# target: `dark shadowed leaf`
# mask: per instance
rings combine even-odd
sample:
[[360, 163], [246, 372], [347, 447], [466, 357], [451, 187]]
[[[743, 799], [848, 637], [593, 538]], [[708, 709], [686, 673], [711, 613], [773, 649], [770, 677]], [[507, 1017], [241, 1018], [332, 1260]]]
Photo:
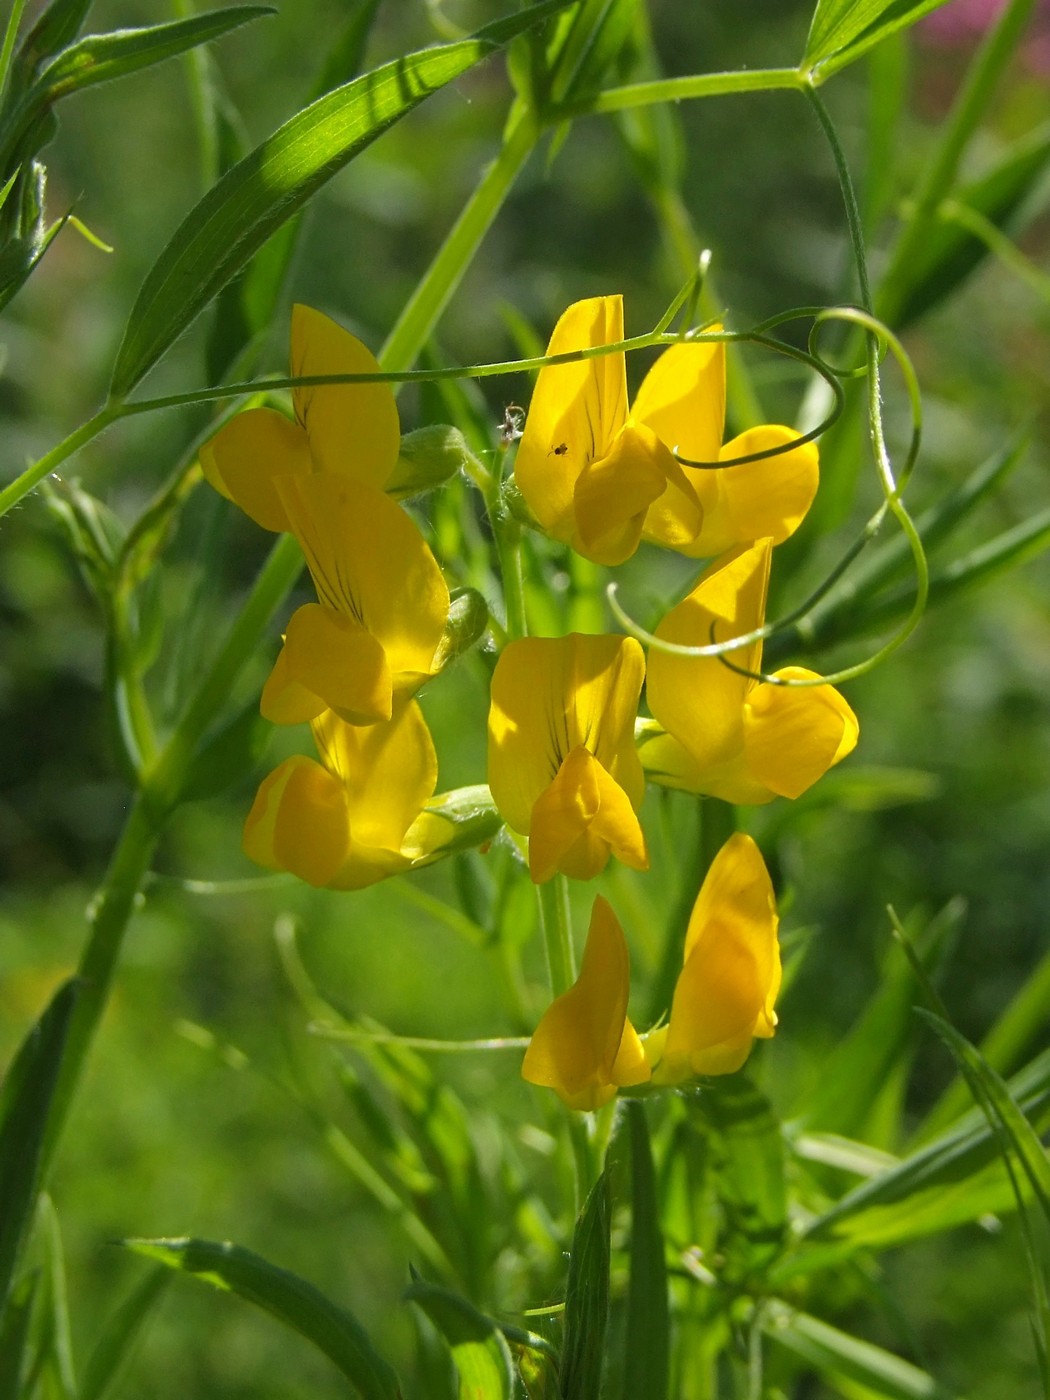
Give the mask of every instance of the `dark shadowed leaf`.
[[337, 1366], [363, 1400], [402, 1400], [395, 1371], [375, 1350], [367, 1333], [350, 1313], [334, 1303], [309, 1282], [271, 1264], [257, 1254], [229, 1243], [184, 1238], [125, 1241], [126, 1246], [139, 1254], [196, 1277], [257, 1306], [311, 1342]]
[[416, 1303], [428, 1317], [449, 1345], [459, 1379], [459, 1400], [512, 1400], [514, 1369], [509, 1349], [497, 1324], [458, 1294], [427, 1282], [413, 1272], [413, 1282], [403, 1295], [406, 1300]]
[[609, 1310], [610, 1264], [610, 1195], [607, 1175], [603, 1172], [588, 1197], [575, 1228], [570, 1257], [564, 1316], [564, 1337], [560, 1366], [560, 1394], [563, 1400], [594, 1400], [600, 1393]]

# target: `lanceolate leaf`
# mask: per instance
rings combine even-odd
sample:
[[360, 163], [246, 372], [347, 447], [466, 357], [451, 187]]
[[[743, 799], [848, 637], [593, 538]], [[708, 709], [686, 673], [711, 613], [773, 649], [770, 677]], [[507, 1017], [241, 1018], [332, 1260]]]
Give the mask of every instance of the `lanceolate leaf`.
[[465, 1298], [414, 1275], [413, 1282], [403, 1295], [405, 1299], [416, 1303], [427, 1315], [449, 1344], [459, 1378], [459, 1400], [511, 1400], [514, 1393], [513, 1364], [508, 1346], [496, 1323], [479, 1311]]
[[564, 1317], [564, 1340], [560, 1365], [560, 1395], [563, 1400], [592, 1400], [599, 1395], [609, 1311], [610, 1229], [610, 1206], [608, 1178], [603, 1172], [589, 1195], [575, 1227], [570, 1258]]
[[61, 1063], [63, 1049], [78, 990], [76, 981], [65, 983], [23, 1043], [0, 1090], [0, 1318], [8, 1298], [23, 1239], [35, 1206], [38, 1191], [42, 1149], [50, 1104]]
[[762, 1309], [763, 1329], [769, 1337], [804, 1359], [824, 1375], [862, 1387], [864, 1396], [882, 1397], [886, 1400], [951, 1400], [951, 1393], [940, 1386], [929, 1374], [896, 1355], [831, 1326], [816, 1318], [794, 1310], [773, 1300]]
[[111, 393], [122, 399], [142, 378], [200, 312], [255, 253], [338, 170], [419, 103], [538, 20], [565, 6], [568, 0], [552, 0], [490, 25], [468, 40], [424, 50], [393, 61], [334, 90], [296, 115], [222, 177], [186, 218], [146, 277], [129, 319], [114, 370]]
[[909, 25], [946, 2], [946, 0], [819, 0], [812, 21], [802, 66], [812, 69], [825, 69], [824, 76], [852, 61], [887, 35]]
[[624, 1107], [629, 1138], [631, 1195], [630, 1271], [628, 1292], [622, 1391], [623, 1399], [644, 1395], [649, 1400], [667, 1400], [669, 1381], [670, 1324], [667, 1275], [660, 1218], [660, 1206], [644, 1103], [627, 1100]]
[[273, 7], [256, 5], [221, 9], [182, 20], [144, 28], [119, 30], [106, 34], [89, 36], [62, 51], [40, 74], [38, 84], [43, 91], [39, 100], [49, 103], [84, 87], [124, 76], [215, 39], [249, 21], [274, 12]]
[[353, 1385], [362, 1400], [402, 1400], [397, 1377], [387, 1362], [375, 1351], [366, 1332], [349, 1312], [339, 1307], [308, 1282], [249, 1251], [228, 1243], [185, 1238], [124, 1241], [134, 1252], [190, 1274], [258, 1306], [317, 1346]]

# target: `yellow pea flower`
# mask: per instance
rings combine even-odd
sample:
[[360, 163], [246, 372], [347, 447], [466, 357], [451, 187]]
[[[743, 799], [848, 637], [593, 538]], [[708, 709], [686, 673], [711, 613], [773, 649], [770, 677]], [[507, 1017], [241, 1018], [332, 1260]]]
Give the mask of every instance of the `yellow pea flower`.
[[311, 725], [322, 763], [300, 755], [287, 759], [262, 782], [244, 826], [244, 852], [265, 868], [290, 872], [313, 886], [355, 890], [411, 867], [428, 853], [415, 837], [423, 809], [435, 790], [438, 764], [432, 739], [417, 703], [410, 699], [399, 706], [390, 721], [365, 728], [350, 726], [329, 710]]
[[512, 829], [528, 837], [531, 879], [540, 884], [559, 871], [578, 879], [591, 879], [603, 870], [611, 853], [636, 869], [648, 869], [647, 846], [636, 814], [644, 794], [644, 777], [633, 741], [634, 720], [645, 669], [643, 650], [632, 638], [571, 634], [557, 639], [528, 638], [510, 643], [500, 656], [492, 680], [489, 725], [489, 784], [498, 809]]
[[[537, 520], [547, 532], [595, 562], [612, 566], [623, 562], [636, 550], [651, 504], [668, 494], [675, 502], [670, 514], [683, 541], [694, 539], [703, 518], [694, 493], [669, 448], [650, 427], [628, 414], [625, 356], [620, 352], [567, 364], [546, 366], [538, 374], [515, 464], [515, 480]], [[558, 321], [547, 347], [549, 356], [623, 340], [623, 297], [616, 295], [588, 299], [571, 305]]]
[[[233, 417], [199, 452], [205, 479], [264, 528], [280, 532], [290, 528], [278, 482], [285, 476], [324, 472], [382, 488], [398, 463], [401, 427], [391, 385], [378, 382], [298, 387], [293, 390], [294, 421], [270, 408], [252, 408]], [[292, 377], [379, 372], [379, 365], [367, 347], [322, 313], [299, 304], [292, 312], [290, 370]]]
[[819, 456], [815, 442], [789, 446], [801, 436], [795, 430], [779, 424], [753, 427], [723, 445], [726, 390], [725, 345], [720, 342], [685, 342], [669, 347], [653, 365], [639, 389], [632, 416], [652, 429], [679, 457], [713, 464], [779, 448], [775, 456], [721, 468], [682, 468], [702, 512], [702, 526], [691, 539], [679, 538], [682, 524], [675, 519], [677, 498], [668, 494], [653, 503], [644, 521], [643, 536], [692, 557], [711, 557], [760, 538], [769, 537], [776, 546], [797, 530], [813, 502], [819, 482]]
[[599, 895], [595, 900], [579, 976], [573, 986], [553, 1002], [542, 1017], [532, 1037], [522, 1065], [522, 1076], [529, 1082], [554, 1089], [571, 1109], [595, 1110], [614, 1098], [618, 1087], [636, 1085], [648, 1081], [651, 1071], [639, 1038], [627, 1015], [629, 984], [629, 957], [624, 933], [609, 903]]
[[650, 1062], [657, 1062], [652, 1076], [653, 1084], [674, 1084], [698, 1075], [718, 1075], [736, 1072], [747, 1059], [754, 1037], [771, 1038], [777, 1023], [774, 1006], [781, 982], [781, 964], [777, 936], [778, 920], [773, 889], [761, 854], [751, 837], [737, 833], [728, 840], [713, 861], [696, 900], [686, 934], [683, 967], [676, 986], [668, 1025], [646, 1037], [645, 1049]]
[[[673, 345], [655, 361], [628, 410], [625, 357], [619, 352], [568, 364], [545, 366], [538, 376], [516, 462], [515, 479], [533, 514], [547, 532], [595, 562], [612, 566], [630, 558], [642, 538], [696, 557], [712, 555], [767, 534], [778, 544], [796, 529], [811, 504], [818, 482], [818, 453], [813, 443], [787, 448], [800, 435], [781, 425], [760, 425], [722, 446], [725, 410], [725, 345], [708, 341]], [[623, 340], [622, 297], [606, 296], [575, 303], [560, 317], [547, 349], [550, 356]], [[702, 462], [726, 461], [774, 448], [786, 448], [773, 457], [713, 470], [681, 466], [674, 454]]]
[[396, 696], [411, 694], [429, 677], [449, 614], [449, 592], [434, 557], [412, 520], [377, 487], [348, 479], [345, 475], [313, 473], [279, 478], [275, 484], [289, 525], [303, 549], [320, 601], [299, 607], [288, 624], [284, 645], [262, 695], [261, 711], [273, 723], [296, 723], [317, 718], [327, 708], [353, 724], [370, 724], [390, 719]]
[[[797, 797], [854, 748], [860, 731], [856, 717], [840, 693], [829, 685], [794, 688], [756, 680], [725, 665], [718, 657], [682, 657], [652, 648], [648, 659], [647, 700], [659, 726], [641, 726], [640, 753], [647, 775], [658, 783], [745, 804], [766, 803], [776, 796]], [[768, 537], [716, 561], [706, 570], [689, 596], [669, 613], [656, 630], [657, 638], [681, 645], [703, 645], [750, 632], [763, 626], [772, 544]], [[726, 658], [736, 666], [755, 673], [761, 669], [761, 641], [733, 650]], [[791, 666], [773, 674], [780, 679], [820, 679], [811, 671]]]

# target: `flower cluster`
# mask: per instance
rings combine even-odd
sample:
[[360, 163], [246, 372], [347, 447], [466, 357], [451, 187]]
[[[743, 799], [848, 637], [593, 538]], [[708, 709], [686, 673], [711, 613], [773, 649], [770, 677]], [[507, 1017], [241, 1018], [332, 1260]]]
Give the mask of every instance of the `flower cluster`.
[[[515, 483], [539, 529], [599, 565], [621, 565], [645, 541], [709, 563], [688, 593], [658, 625], [648, 658], [637, 640], [619, 635], [525, 636], [505, 642], [491, 678], [487, 785], [436, 796], [438, 757], [415, 695], [454, 654], [448, 585], [418, 526], [394, 497], [404, 495], [399, 421], [394, 397], [367, 348], [320, 313], [297, 306], [292, 320], [292, 376], [345, 381], [298, 386], [293, 393], [294, 420], [271, 408], [252, 408], [234, 417], [201, 451], [207, 479], [266, 529], [292, 532], [302, 548], [317, 596], [294, 611], [261, 700], [262, 713], [276, 724], [310, 723], [319, 758], [290, 757], [263, 781], [245, 824], [244, 848], [254, 861], [321, 886], [350, 890], [490, 839], [502, 822], [519, 837], [535, 884], [560, 876], [590, 881], [614, 858], [641, 872], [650, 864], [640, 812], [647, 781], [742, 805], [798, 797], [856, 745], [857, 721], [840, 693], [811, 672], [793, 667], [763, 676], [761, 640], [773, 548], [797, 530], [818, 489], [818, 450], [788, 427], [764, 424], [724, 444], [725, 352], [719, 338], [677, 342], [658, 357], [629, 404], [624, 353], [604, 348], [624, 339], [622, 301], [611, 295], [576, 303], [558, 320], [547, 355], [580, 355], [540, 370], [515, 461]], [[597, 1109], [622, 1089], [738, 1070], [756, 1037], [772, 1036], [780, 973], [775, 896], [761, 854], [749, 836], [735, 835], [710, 864], [686, 932], [682, 967], [666, 1023], [641, 1038], [628, 1020], [629, 962], [625, 935], [609, 903], [597, 897], [578, 980], [551, 1004], [534, 1033], [522, 1068], [527, 1080], [553, 1088], [572, 1109]], [[710, 645], [737, 642], [723, 655]]]

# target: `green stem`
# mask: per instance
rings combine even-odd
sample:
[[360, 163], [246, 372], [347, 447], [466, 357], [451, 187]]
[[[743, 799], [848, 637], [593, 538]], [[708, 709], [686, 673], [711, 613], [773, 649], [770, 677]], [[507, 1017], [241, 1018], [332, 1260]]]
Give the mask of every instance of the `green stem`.
[[105, 407], [0, 491], [0, 516], [4, 515], [45, 478], [122, 415], [120, 403], [107, 403]]
[[503, 145], [497, 157], [487, 169], [473, 194], [465, 206], [434, 261], [408, 301], [390, 334], [379, 358], [385, 368], [405, 368], [414, 362], [449, 300], [458, 286], [476, 250], [500, 209], [514, 182], [535, 146], [537, 135], [535, 124], [523, 108], [511, 117]]
[[609, 89], [601, 93], [597, 98], [566, 105], [558, 111], [560, 116], [602, 114], [642, 106], [678, 102], [684, 100], [768, 90], [805, 90], [809, 85], [809, 79], [795, 67], [759, 70], [744, 70], [655, 80]]
[[71, 1021], [62, 1064], [50, 1111], [43, 1157], [42, 1181], [52, 1160], [83, 1073], [84, 1066], [96, 1030], [107, 1003], [124, 933], [134, 910], [161, 831], [164, 816], [140, 797], [134, 802], [104, 880], [89, 909], [90, 935], [77, 968], [82, 987]]
[[559, 874], [537, 886], [552, 997], [556, 997], [568, 990], [575, 980], [576, 973], [572, 937], [568, 882], [565, 876]]

